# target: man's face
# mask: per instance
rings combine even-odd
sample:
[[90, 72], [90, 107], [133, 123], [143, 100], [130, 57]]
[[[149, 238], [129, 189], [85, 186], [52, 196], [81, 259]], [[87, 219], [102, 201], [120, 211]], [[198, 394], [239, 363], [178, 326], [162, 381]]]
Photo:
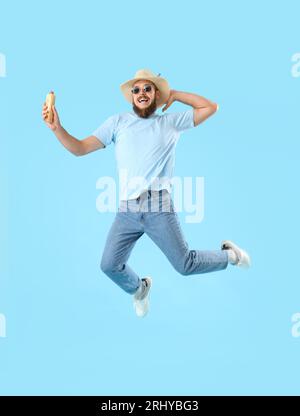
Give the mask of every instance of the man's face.
[[[140, 80], [133, 84], [133, 89], [137, 87], [140, 89], [136, 94], [132, 93], [133, 109], [138, 116], [143, 118], [147, 118], [153, 114], [156, 111], [157, 107], [156, 101], [159, 96], [159, 92], [151, 81], [144, 80]], [[150, 89], [149, 86], [152, 88], [149, 92], [147, 89]]]

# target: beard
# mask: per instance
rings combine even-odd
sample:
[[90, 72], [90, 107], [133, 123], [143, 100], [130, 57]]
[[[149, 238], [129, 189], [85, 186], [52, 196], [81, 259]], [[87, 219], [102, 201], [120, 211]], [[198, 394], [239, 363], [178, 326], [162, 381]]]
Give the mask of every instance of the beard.
[[140, 117], [143, 118], [147, 118], [153, 114], [156, 110], [157, 108], [156, 97], [151, 104], [147, 107], [142, 109], [136, 106], [134, 102], [133, 105], [133, 109], [136, 114]]

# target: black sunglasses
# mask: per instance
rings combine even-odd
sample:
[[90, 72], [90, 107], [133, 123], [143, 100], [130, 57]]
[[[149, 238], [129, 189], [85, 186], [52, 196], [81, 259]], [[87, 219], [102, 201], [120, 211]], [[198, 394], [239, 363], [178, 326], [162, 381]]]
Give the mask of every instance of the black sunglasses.
[[[153, 88], [151, 85], [145, 85], [143, 88], [143, 92], [151, 92]], [[137, 86], [133, 88], [132, 87], [131, 92], [134, 94], [138, 94], [140, 92], [141, 88]]]

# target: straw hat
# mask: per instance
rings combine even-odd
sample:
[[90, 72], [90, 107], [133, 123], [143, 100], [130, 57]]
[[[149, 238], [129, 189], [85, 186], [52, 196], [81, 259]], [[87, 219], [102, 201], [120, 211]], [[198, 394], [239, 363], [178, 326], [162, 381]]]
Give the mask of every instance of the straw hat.
[[150, 81], [155, 84], [160, 92], [160, 96], [157, 100], [157, 108], [161, 107], [168, 100], [170, 93], [170, 88], [168, 83], [166, 79], [160, 77], [160, 74], [156, 75], [151, 71], [146, 69], [142, 69], [137, 71], [134, 78], [123, 83], [120, 87], [123, 94], [126, 100], [132, 104], [132, 95], [131, 90], [135, 82], [139, 80], [146, 80]]

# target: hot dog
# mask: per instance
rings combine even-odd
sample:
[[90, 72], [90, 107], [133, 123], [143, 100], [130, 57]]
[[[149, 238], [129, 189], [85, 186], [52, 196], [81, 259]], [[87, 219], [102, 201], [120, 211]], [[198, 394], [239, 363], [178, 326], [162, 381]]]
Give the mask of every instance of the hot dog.
[[47, 113], [46, 120], [47, 122], [52, 123], [54, 118], [53, 107], [55, 104], [55, 95], [53, 91], [51, 91], [46, 97]]

